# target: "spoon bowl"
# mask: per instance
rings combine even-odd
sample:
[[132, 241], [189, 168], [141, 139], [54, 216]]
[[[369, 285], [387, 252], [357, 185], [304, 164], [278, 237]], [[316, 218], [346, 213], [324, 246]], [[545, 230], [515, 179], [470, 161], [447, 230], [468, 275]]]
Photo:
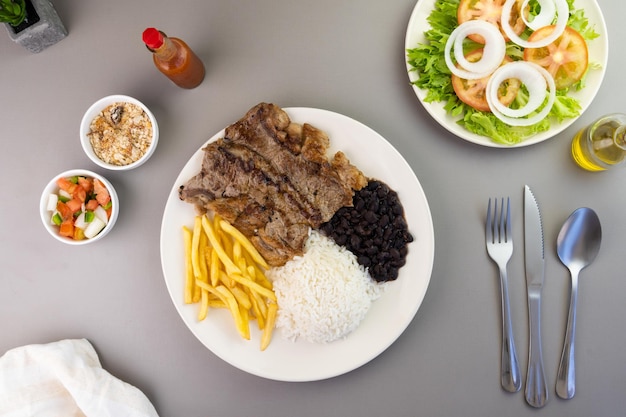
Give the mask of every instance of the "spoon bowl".
[[565, 400], [573, 397], [575, 392], [575, 378], [574, 345], [578, 283], [578, 276], [581, 270], [593, 262], [599, 251], [602, 234], [600, 222], [596, 212], [589, 208], [579, 208], [572, 213], [563, 225], [557, 238], [557, 253], [562, 263], [569, 269], [571, 276], [571, 283], [570, 304], [565, 339], [557, 376], [556, 389], [557, 395]]

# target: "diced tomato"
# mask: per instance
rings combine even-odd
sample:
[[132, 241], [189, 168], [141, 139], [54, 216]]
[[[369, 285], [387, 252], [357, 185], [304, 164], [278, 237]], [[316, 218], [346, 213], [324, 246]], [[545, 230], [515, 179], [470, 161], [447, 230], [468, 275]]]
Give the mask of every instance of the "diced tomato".
[[107, 219], [110, 219], [111, 217], [112, 211], [112, 207], [110, 207], [106, 209], [105, 210], [107, 214]]
[[80, 185], [78, 185], [72, 195], [73, 198], [78, 200], [84, 203], [87, 197], [87, 191]]
[[63, 221], [69, 220], [73, 218], [73, 213], [71, 209], [67, 206], [67, 204], [60, 201], [58, 201], [57, 204], [57, 210], [59, 213]]
[[87, 210], [94, 211], [99, 205], [99, 204], [96, 199], [92, 199], [87, 202], [85, 207]]
[[79, 199], [75, 198], [72, 198], [74, 199], [68, 201], [65, 203], [67, 207], [71, 210], [72, 214], [77, 212], [81, 210], [82, 204], [82, 203]]
[[94, 191], [96, 195], [96, 199], [100, 205], [105, 206], [107, 205], [110, 200], [110, 195], [108, 191], [103, 183], [97, 179], [94, 179]]
[[73, 193], [78, 186], [78, 185], [71, 182], [68, 178], [62, 177], [57, 180], [57, 184], [61, 190], [63, 190], [69, 193], [69, 194], [73, 194]]
[[93, 184], [91, 180], [85, 177], [78, 177], [78, 184], [88, 193], [90, 193], [91, 192], [93, 188]]
[[69, 237], [73, 238], [74, 234], [74, 228], [75, 230], [74, 224], [72, 219], [68, 219], [63, 221], [60, 226], [59, 233], [62, 236]]

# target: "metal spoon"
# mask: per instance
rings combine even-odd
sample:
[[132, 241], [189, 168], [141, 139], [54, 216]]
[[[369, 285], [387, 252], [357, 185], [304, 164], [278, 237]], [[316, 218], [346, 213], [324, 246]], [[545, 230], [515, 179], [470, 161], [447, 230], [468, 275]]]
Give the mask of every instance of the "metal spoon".
[[568, 319], [563, 349], [556, 381], [556, 394], [563, 399], [569, 399], [573, 397], [575, 392], [575, 377], [574, 344], [578, 282], [579, 272], [593, 261], [599, 251], [602, 233], [599, 219], [596, 213], [590, 208], [579, 208], [573, 212], [563, 225], [557, 239], [557, 253], [563, 264], [570, 270], [572, 283]]

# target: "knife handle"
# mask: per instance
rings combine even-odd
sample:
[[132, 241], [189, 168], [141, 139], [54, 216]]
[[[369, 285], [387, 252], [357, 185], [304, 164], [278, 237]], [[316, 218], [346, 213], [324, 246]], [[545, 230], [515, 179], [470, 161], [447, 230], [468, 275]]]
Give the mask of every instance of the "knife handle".
[[502, 320], [501, 364], [501, 385], [506, 391], [513, 392], [517, 392], [521, 387], [521, 376], [514, 340], [511, 321], [511, 316], [509, 303], [508, 286], [508, 282], [506, 266], [500, 268], [501, 298]]
[[543, 363], [541, 344], [540, 311], [540, 296], [533, 294], [530, 290], [528, 296], [529, 318], [529, 328], [530, 332], [529, 343], [529, 357], [525, 393], [525, 397], [528, 404], [537, 408], [543, 407], [546, 403], [548, 398], [548, 390]]

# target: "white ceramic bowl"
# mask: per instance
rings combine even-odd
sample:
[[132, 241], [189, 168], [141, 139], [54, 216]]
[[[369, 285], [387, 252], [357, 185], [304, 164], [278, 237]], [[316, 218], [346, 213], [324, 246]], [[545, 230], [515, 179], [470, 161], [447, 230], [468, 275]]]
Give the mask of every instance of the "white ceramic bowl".
[[[53, 237], [61, 242], [72, 245], [83, 245], [95, 242], [101, 239], [111, 231], [117, 219], [119, 212], [119, 199], [115, 190], [111, 183], [101, 175], [91, 171], [83, 169], [73, 169], [61, 173], [56, 176], [47, 184], [42, 193], [40, 204], [40, 216], [45, 228]], [[59, 227], [54, 224], [51, 220], [53, 212], [47, 210], [49, 195], [58, 193], [59, 189], [57, 182], [58, 178], [67, 177], [84, 176], [90, 178], [97, 178], [105, 185], [111, 197], [112, 207], [111, 215], [105, 227], [96, 235], [89, 239], [77, 240], [59, 235]]]
[[[102, 98], [91, 105], [82, 118], [80, 126], [80, 139], [82, 147], [89, 158], [98, 165], [104, 168], [112, 170], [129, 170], [137, 167], [145, 163], [155, 151], [158, 141], [159, 135], [159, 131], [156, 119], [151, 111], [140, 101], [132, 97], [124, 95], [111, 95]], [[133, 162], [126, 165], [117, 165], [105, 162], [96, 155], [89, 139], [90, 126], [92, 122], [100, 112], [110, 105], [118, 102], [121, 103], [125, 102], [134, 104], [142, 108], [150, 120], [152, 125], [152, 140], [150, 145], [141, 158]]]

